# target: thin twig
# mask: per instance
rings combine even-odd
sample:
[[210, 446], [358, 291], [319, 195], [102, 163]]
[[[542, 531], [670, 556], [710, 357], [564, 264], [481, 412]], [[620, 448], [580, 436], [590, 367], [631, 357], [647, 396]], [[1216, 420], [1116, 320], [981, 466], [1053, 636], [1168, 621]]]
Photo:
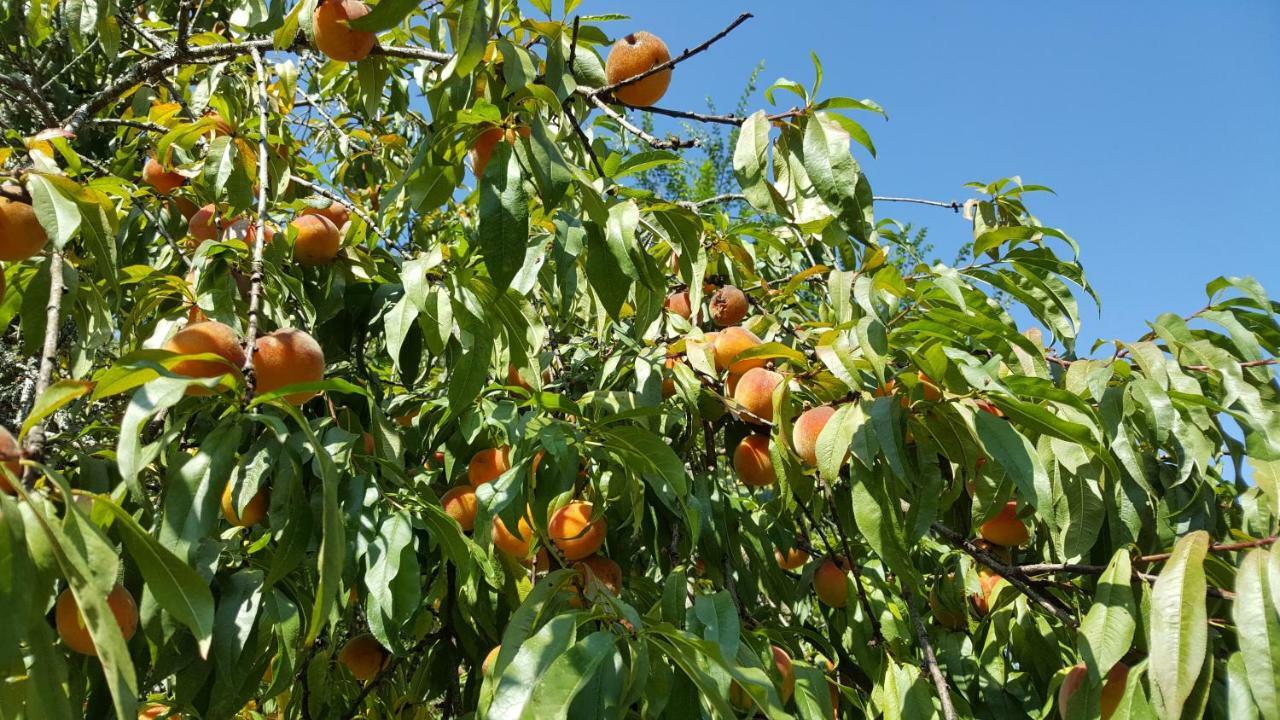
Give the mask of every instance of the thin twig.
[[92, 42], [53, 75], [44, 81], [39, 88], [41, 92], [45, 91], [49, 86], [55, 82], [94, 50], [100, 42], [99, 38], [95, 37]]
[[0, 84], [14, 89], [26, 97], [38, 114], [42, 124], [46, 127], [58, 127], [57, 115], [53, 108], [45, 98], [42, 92], [35, 88], [26, 76], [12, 76], [0, 74]]
[[246, 383], [245, 402], [252, 398], [256, 384], [254, 368], [254, 357], [263, 273], [263, 260], [266, 230], [266, 196], [269, 182], [268, 163], [268, 99], [265, 76], [261, 54], [256, 47], [250, 51], [254, 62], [260, 138], [259, 151], [257, 213], [255, 220], [256, 231], [251, 268], [248, 320], [244, 349], [245, 359], [243, 370]]
[[290, 174], [289, 178], [290, 182], [297, 184], [308, 189], [316, 194], [343, 205], [347, 207], [365, 222], [365, 223], [384, 243], [393, 244], [391, 240], [386, 236], [374, 219], [360, 206], [339, 194], [324, 187], [295, 175]]
[[692, 48], [686, 50], [665, 62], [654, 66], [645, 71], [618, 82], [596, 89], [593, 93], [593, 97], [610, 94], [620, 88], [634, 84], [650, 76], [674, 67], [680, 63], [708, 49], [713, 44], [726, 36], [741, 24], [753, 17], [752, 13], [742, 13], [725, 28], [704, 42]]
[[[50, 284], [46, 309], [45, 328], [39, 370], [33, 396], [37, 403], [51, 384], [58, 344], [60, 320], [60, 308], [64, 292], [63, 255], [61, 250], [55, 247], [50, 249], [48, 257]], [[34, 426], [28, 434], [24, 452], [27, 458], [37, 460], [42, 456], [46, 439], [45, 424], [42, 420]], [[23, 479], [28, 485], [34, 481], [38, 471], [32, 466], [28, 466]]]
[[170, 234], [159, 221], [142, 203], [138, 203], [136, 206], [142, 214], [152, 225], [159, 233], [171, 248], [190, 270], [193, 266], [193, 262], [176, 242]]
[[192, 15], [189, 0], [180, 0], [177, 12], [177, 32], [176, 45], [179, 52], [185, 52], [188, 48], [188, 43], [192, 19]]
[[1030, 599], [1072, 629], [1076, 629], [1079, 624], [1075, 617], [1067, 610], [1033, 587], [1026, 575], [1016, 566], [1008, 565], [976, 546], [958, 532], [936, 521], [931, 527], [933, 531], [949, 543], [965, 552], [977, 561], [993, 570]]
[[120, 126], [155, 133], [166, 133], [169, 129], [159, 124], [150, 122], [125, 119], [109, 118], [93, 118], [87, 121], [93, 125]]
[[698, 139], [683, 139], [674, 137], [664, 140], [657, 138], [640, 128], [597, 96], [593, 94], [588, 98], [598, 109], [617, 122], [626, 130], [647, 143], [652, 147], [658, 149], [679, 149], [700, 146]]
[[956, 201], [939, 201], [926, 199], [903, 197], [876, 196], [872, 199], [877, 202], [885, 202], [908, 203], [925, 205], [950, 209], [957, 213], [961, 211], [963, 204]]
[[[731, 113], [724, 115], [698, 112], [651, 106], [636, 109], [665, 116], [692, 120], [703, 123], [742, 126], [748, 118]], [[792, 109], [779, 113], [767, 115], [766, 120], [772, 122], [779, 121], [808, 114], [808, 110], [797, 108]], [[580, 94], [589, 95], [595, 91], [591, 88], [580, 88]]]
[[943, 714], [946, 720], [955, 720], [957, 716], [952, 701], [947, 682], [938, 663], [926, 629], [912, 601], [912, 594], [906, 590], [903, 598], [906, 605], [922, 650], [925, 668], [929, 673], [941, 702]]
[[[602, 179], [606, 176], [603, 166], [581, 124], [566, 99], [566, 101], [562, 106], [569, 121], [597, 172]], [[572, 32], [569, 56], [567, 66], [571, 76], [576, 80], [573, 69], [576, 58], [578, 35], [580, 23], [580, 17], [575, 15]]]

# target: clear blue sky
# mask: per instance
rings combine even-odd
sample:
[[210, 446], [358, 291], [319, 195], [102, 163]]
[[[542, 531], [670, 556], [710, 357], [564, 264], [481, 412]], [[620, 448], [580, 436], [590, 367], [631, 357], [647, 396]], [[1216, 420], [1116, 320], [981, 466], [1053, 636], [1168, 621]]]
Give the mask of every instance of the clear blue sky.
[[[763, 85], [783, 76], [810, 84], [810, 49], [818, 53], [825, 67], [824, 94], [872, 98], [886, 107], [890, 120], [862, 117], [877, 146], [879, 159], [858, 155], [876, 193], [948, 200], [968, 197], [962, 183], [1014, 175], [1054, 188], [1059, 195], [1035, 197], [1032, 209], [1047, 224], [1062, 228], [1079, 241], [1086, 270], [1103, 301], [1102, 318], [1088, 299], [1082, 301], [1082, 354], [1094, 338], [1136, 339], [1160, 312], [1189, 313], [1204, 305], [1204, 284], [1218, 275], [1253, 275], [1275, 297], [1280, 295], [1280, 234], [1275, 223], [1280, 204], [1280, 3], [1275, 0], [1126, 0], [1122, 2], [958, 2], [954, 0], [798, 1], [584, 0], [577, 13], [629, 13], [634, 20], [607, 23], [611, 36], [644, 28], [664, 38], [674, 53], [704, 40], [745, 10], [756, 16], [714, 47], [677, 68], [665, 106], [700, 109], [709, 95], [722, 111], [731, 108], [756, 62], [764, 60]], [[878, 214], [929, 225], [938, 256], [949, 259], [970, 232], [965, 222], [944, 210], [881, 205]]]

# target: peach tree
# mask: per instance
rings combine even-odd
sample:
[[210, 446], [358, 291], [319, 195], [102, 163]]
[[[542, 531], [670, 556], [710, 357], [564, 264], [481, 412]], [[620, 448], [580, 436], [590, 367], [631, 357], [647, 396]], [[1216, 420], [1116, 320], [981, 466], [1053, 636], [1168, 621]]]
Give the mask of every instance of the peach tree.
[[[678, 53], [618, 15], [585, 15], [579, 3], [379, 0], [112, 3], [108, 0], [13, 0], [0, 6], [0, 244], [4, 380], [0, 386], [0, 718], [143, 717], [233, 718], [840, 717], [1280, 717], [1280, 406], [1276, 401], [1277, 305], [1248, 277], [1210, 279], [1204, 301], [1153, 319], [1145, 336], [1078, 347], [1081, 299], [1093, 297], [1074, 239], [1032, 213], [1038, 187], [1013, 178], [966, 185], [967, 201], [876, 196], [856, 157], [876, 152], [864, 123], [885, 113], [874, 101], [825, 95], [816, 57], [812, 83], [780, 79], [764, 90], [765, 109], [725, 115], [662, 106], [666, 86], [750, 15]], [[939, 230], [973, 250], [961, 263], [925, 263], [892, 213], [901, 201], [937, 206]], [[684, 178], [694, 162], [733, 171], [732, 191], [667, 197], [652, 173]], [[709, 159], [695, 148], [710, 126], [729, 132], [726, 151]]]

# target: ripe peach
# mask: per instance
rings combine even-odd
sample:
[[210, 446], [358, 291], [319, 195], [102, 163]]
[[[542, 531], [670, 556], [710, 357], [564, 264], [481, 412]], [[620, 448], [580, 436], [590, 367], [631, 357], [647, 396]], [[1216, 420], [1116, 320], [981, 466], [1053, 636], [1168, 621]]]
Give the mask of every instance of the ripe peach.
[[[784, 705], [788, 702], [794, 693], [795, 679], [793, 664], [788, 654], [780, 647], [772, 645], [771, 652], [774, 668], [773, 676], [777, 684], [779, 698]], [[730, 688], [730, 701], [737, 708], [747, 710], [751, 708], [754, 702], [750, 696], [738, 682], [733, 681]]]
[[609, 558], [599, 555], [594, 555], [575, 563], [574, 568], [579, 576], [578, 583], [584, 591], [588, 589], [588, 569], [595, 576], [596, 580], [615, 596], [620, 595], [622, 583], [622, 572], [620, 566]]
[[745, 295], [739, 288], [727, 285], [717, 290], [711, 297], [709, 303], [711, 320], [719, 327], [727, 327], [737, 325], [746, 315], [748, 308], [748, 303]]
[[763, 368], [754, 368], [744, 373], [734, 389], [733, 398], [744, 410], [744, 419], [752, 423], [771, 422], [773, 418], [773, 394], [776, 388], [784, 382], [782, 374]]
[[[254, 367], [257, 381], [256, 394], [261, 395], [294, 384], [323, 380], [325, 363], [322, 349], [312, 336], [301, 330], [286, 327], [257, 339], [254, 350]], [[318, 394], [315, 390], [287, 394], [284, 399], [291, 404], [300, 405]]]
[[456, 520], [465, 532], [469, 532], [473, 529], [478, 507], [476, 496], [473, 488], [469, 486], [458, 486], [445, 493], [440, 500], [446, 513]]
[[269, 503], [269, 490], [265, 487], [260, 489], [248, 502], [239, 514], [236, 513], [233, 498], [231, 482], [227, 482], [221, 500], [221, 506], [224, 517], [230, 525], [246, 528], [257, 525], [265, 519]]
[[[230, 374], [240, 377], [240, 369], [246, 361], [240, 339], [231, 327], [217, 321], [203, 321], [188, 325], [166, 341], [161, 348], [182, 355], [210, 353], [218, 355], [225, 361], [188, 359], [177, 362], [170, 369], [176, 374], [194, 378], [212, 378]], [[209, 396], [210, 391], [202, 387], [192, 386], [187, 389], [187, 395]]]
[[755, 487], [771, 485], [778, 479], [770, 455], [770, 437], [766, 434], [752, 433], [743, 438], [735, 449], [733, 456], [733, 466], [741, 481], [746, 485]]
[[177, 172], [167, 170], [153, 157], [149, 157], [145, 163], [142, 172], [142, 180], [161, 194], [168, 194], [182, 185], [186, 182], [186, 178]]
[[[606, 75], [608, 83], [612, 85], [641, 74], [670, 60], [670, 55], [664, 41], [647, 32], [641, 31], [624, 36], [612, 46], [606, 61]], [[668, 68], [614, 91], [614, 95], [620, 102], [637, 107], [647, 107], [656, 103], [666, 93], [671, 80], [672, 70]]]
[[21, 202], [13, 201], [6, 198], [0, 198], [0, 261], [19, 262], [38, 254], [47, 244], [48, 237], [43, 227], [39, 222], [31, 205]]
[[473, 487], [478, 487], [483, 484], [491, 482], [499, 477], [510, 468], [510, 446], [503, 446], [498, 448], [483, 449], [476, 453], [468, 463], [467, 471], [468, 479]]
[[[1101, 690], [1100, 709], [1102, 720], [1108, 720], [1114, 713], [1124, 694], [1130, 667], [1118, 661], [1108, 673]], [[1058, 694], [1058, 708], [1062, 718], [1068, 717], [1069, 704], [1071, 699], [1084, 683], [1088, 672], [1086, 666], [1082, 663], [1073, 667], [1064, 679]]]
[[975, 403], [979, 409], [992, 415], [999, 418], [1004, 418], [1005, 416], [1004, 412], [991, 402], [983, 400], [980, 400]]
[[345, 666], [359, 682], [365, 682], [374, 678], [387, 664], [390, 658], [389, 654], [371, 634], [361, 634], [350, 639], [341, 649], [338, 656], [339, 662]]
[[337, 202], [331, 202], [327, 207], [319, 208], [307, 207], [302, 211], [302, 215], [317, 215], [322, 216], [330, 220], [337, 228], [341, 229], [350, 220], [350, 211], [344, 204]]
[[1026, 542], [1030, 536], [1027, 526], [1017, 516], [1018, 501], [1008, 501], [998, 514], [980, 526], [979, 533], [985, 540], [1004, 547], [1016, 547]]
[[847, 603], [848, 598], [847, 577], [847, 565], [842, 558], [827, 558], [819, 567], [815, 573], [813, 579], [814, 590], [820, 601], [833, 608], [843, 608]]
[[673, 396], [676, 391], [673, 369], [676, 364], [680, 362], [675, 356], [668, 356], [664, 362], [664, 366], [667, 371], [664, 375], [661, 386], [662, 397], [665, 399]]
[[835, 407], [828, 405], [824, 405], [807, 410], [798, 417], [793, 427], [793, 443], [796, 453], [807, 464], [812, 467], [817, 467], [816, 444], [819, 436], [829, 420], [835, 413]]
[[363, 432], [362, 435], [362, 446], [365, 454], [371, 455], [375, 454], [376, 448], [376, 442], [374, 436], [367, 432]]
[[532, 544], [533, 532], [528, 520], [523, 517], [519, 519], [516, 533], [510, 532], [500, 518], [495, 516], [491, 532], [491, 539], [495, 547], [502, 552], [515, 559], [522, 560], [528, 556]]
[[971, 600], [976, 611], [979, 616], [986, 616], [989, 611], [992, 593], [1002, 577], [985, 566], [979, 568], [978, 573], [980, 592], [971, 596]]
[[375, 33], [349, 28], [348, 22], [367, 15], [370, 11], [369, 7], [359, 0], [323, 0], [316, 9], [313, 18], [313, 32], [315, 45], [322, 53], [331, 59], [344, 62], [354, 62], [362, 60], [368, 56], [376, 41]]
[[669, 294], [664, 301], [664, 308], [673, 313], [682, 317], [687, 320], [691, 319], [692, 315], [692, 309], [689, 292], [686, 290], [677, 292]]
[[[965, 615], [962, 609], [957, 610], [944, 605], [938, 594], [938, 586], [930, 589], [928, 596], [928, 602], [934, 617], [942, 625], [954, 630], [962, 629], [965, 624]], [[955, 573], [948, 573], [945, 580], [940, 580], [939, 585], [955, 583]]]
[[[22, 448], [14, 436], [5, 428], [0, 425], [0, 466], [9, 471], [13, 477], [20, 480], [24, 471], [21, 466]], [[3, 471], [0, 471], [0, 491], [12, 495], [16, 495], [16, 491]]]
[[291, 222], [291, 226], [297, 230], [294, 245], [294, 259], [302, 266], [317, 266], [331, 263], [337, 255], [341, 246], [340, 234], [336, 225], [324, 215], [301, 215]]
[[189, 235], [197, 241], [214, 241], [218, 239], [219, 227], [224, 231], [233, 224], [234, 220], [220, 219], [217, 207], [213, 204], [207, 204], [199, 209], [189, 220], [188, 229]]
[[[69, 649], [84, 655], [97, 656], [97, 650], [88, 630], [75, 598], [68, 588], [60, 594], [56, 603], [55, 617], [58, 634]], [[107, 603], [126, 642], [130, 640], [136, 631], [138, 623], [138, 612], [135, 600], [129, 591], [118, 583], [107, 596]]]
[[939, 402], [942, 398], [942, 393], [939, 387], [929, 376], [922, 372], [918, 372], [918, 378], [922, 389], [924, 400], [932, 402]]
[[798, 547], [794, 547], [787, 550], [785, 554], [780, 550], [775, 549], [775, 559], [780, 568], [787, 570], [794, 570], [804, 566], [807, 562], [809, 558], [808, 553]]
[[718, 371], [741, 375], [750, 369], [762, 367], [766, 364], [767, 360], [763, 358], [735, 360], [738, 355], [745, 351], [763, 344], [759, 337], [750, 331], [740, 327], [730, 327], [717, 333], [713, 341], [714, 345], [715, 364]]
[[518, 137], [528, 138], [532, 135], [529, 127], [521, 127], [517, 129], [509, 129], [501, 127], [493, 127], [484, 131], [478, 136], [469, 152], [473, 173], [478, 178], [483, 176], [486, 167], [498, 142], [504, 139], [510, 144], [514, 145]]
[[553, 543], [568, 560], [579, 560], [594, 554], [604, 542], [607, 531], [607, 522], [603, 516], [593, 519], [593, 504], [581, 501], [573, 501], [558, 510], [552, 517], [548, 525], [548, 534]]

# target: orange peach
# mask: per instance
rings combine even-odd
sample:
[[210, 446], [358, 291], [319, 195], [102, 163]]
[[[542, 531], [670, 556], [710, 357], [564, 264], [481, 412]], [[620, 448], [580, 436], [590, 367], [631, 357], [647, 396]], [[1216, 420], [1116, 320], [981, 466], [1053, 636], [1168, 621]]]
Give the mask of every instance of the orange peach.
[[[212, 378], [230, 374], [240, 378], [240, 369], [246, 361], [240, 339], [231, 327], [217, 321], [204, 321], [188, 325], [166, 341], [161, 348], [182, 355], [214, 353], [225, 361], [188, 359], [177, 362], [170, 369], [176, 374], [194, 378]], [[192, 386], [187, 389], [187, 395], [209, 395], [210, 391], [202, 387]]]
[[1009, 501], [995, 516], [981, 525], [978, 532], [986, 541], [1005, 547], [1016, 547], [1026, 542], [1030, 536], [1027, 526], [1017, 517], [1018, 501]]
[[322, 0], [313, 16], [313, 32], [315, 45], [322, 53], [331, 59], [344, 62], [354, 62], [362, 60], [369, 55], [376, 41], [374, 33], [350, 28], [348, 23], [370, 13], [370, 8], [359, 0]]
[[[606, 61], [606, 75], [608, 83], [613, 85], [646, 72], [670, 60], [670, 54], [664, 42], [648, 32], [640, 31], [621, 38], [612, 46]], [[647, 107], [656, 103], [665, 93], [671, 81], [672, 70], [667, 68], [614, 91], [614, 95], [620, 102], [637, 107]]]
[[441, 499], [442, 506], [447, 514], [458, 522], [464, 532], [470, 532], [473, 528], [478, 509], [478, 504], [474, 489], [469, 486], [458, 486], [447, 492]]
[[775, 559], [780, 568], [787, 570], [794, 570], [803, 567], [807, 562], [809, 558], [808, 553], [798, 547], [794, 547], [787, 550], [785, 554], [780, 550], [775, 549]]
[[341, 246], [340, 234], [336, 225], [326, 216], [317, 214], [309, 215], [304, 214], [292, 221], [291, 225], [296, 231], [294, 246], [294, 259], [301, 265], [308, 267], [329, 264], [336, 258]]
[[777, 478], [770, 454], [770, 437], [765, 434], [752, 433], [743, 438], [735, 449], [733, 456], [733, 466], [740, 480], [746, 485], [756, 487], [774, 484]]
[[186, 178], [177, 172], [167, 170], [153, 157], [149, 157], [145, 163], [142, 172], [142, 180], [161, 194], [168, 194], [182, 185], [186, 182]]
[[682, 317], [687, 320], [691, 319], [692, 315], [692, 309], [689, 292], [686, 290], [677, 292], [669, 294], [664, 301], [664, 308], [673, 313]]
[[[0, 465], [10, 473], [15, 478], [21, 480], [23, 472], [21, 461], [23, 451], [20, 445], [8, 429], [0, 426]], [[0, 491], [12, 495], [16, 495], [16, 491], [3, 471], [0, 471]]]
[[[1108, 720], [1114, 713], [1124, 695], [1129, 671], [1128, 666], [1123, 663], [1117, 662], [1108, 673], [1101, 690], [1100, 711], [1102, 720]], [[1071, 668], [1060, 687], [1057, 700], [1060, 716], [1067, 719], [1071, 699], [1084, 683], [1088, 673], [1086, 666], [1082, 663]]]
[[[64, 644], [73, 651], [84, 655], [97, 656], [97, 650], [88, 630], [75, 598], [68, 588], [60, 594], [56, 602], [55, 617], [57, 631]], [[121, 585], [116, 584], [106, 598], [108, 605], [126, 643], [130, 640], [136, 631], [138, 623], [138, 611], [136, 603], [131, 593]]]
[[[301, 330], [290, 328], [278, 330], [255, 341], [254, 358], [254, 368], [256, 375], [256, 394], [261, 395], [294, 384], [323, 380], [325, 362], [322, 349], [312, 336]], [[318, 394], [315, 390], [287, 394], [284, 399], [291, 404], [300, 405]]]
[[727, 327], [737, 325], [746, 315], [748, 308], [748, 302], [745, 294], [739, 288], [727, 285], [717, 290], [710, 298], [709, 305], [711, 318], [718, 327]]
[[815, 573], [813, 579], [814, 590], [820, 601], [833, 608], [843, 608], [847, 603], [848, 598], [847, 577], [847, 564], [841, 558], [827, 558], [819, 567]]
[[269, 503], [269, 491], [265, 488], [261, 488], [248, 502], [238, 514], [234, 505], [232, 490], [232, 482], [228, 481], [221, 498], [221, 508], [225, 519], [231, 525], [245, 528], [257, 525], [266, 517]]
[[733, 391], [733, 400], [745, 411], [743, 416], [746, 421], [759, 424], [773, 421], [773, 393], [784, 381], [782, 374], [763, 368], [752, 368], [743, 374]]
[[31, 205], [26, 203], [0, 198], [0, 261], [19, 262], [38, 254], [48, 242], [48, 237], [43, 227], [39, 222]]
[[713, 347], [715, 358], [715, 364], [718, 371], [741, 375], [750, 369], [763, 367], [768, 361], [762, 358], [735, 360], [739, 354], [762, 344], [762, 340], [750, 331], [740, 327], [731, 327], [716, 333], [713, 342]]
[[359, 682], [366, 682], [373, 679], [386, 666], [390, 659], [389, 654], [371, 634], [361, 634], [350, 639], [341, 649], [338, 656], [339, 662], [346, 667]]
[[812, 467], [817, 467], [817, 449], [816, 444], [819, 436], [829, 420], [835, 413], [835, 407], [828, 405], [824, 405], [807, 410], [798, 417], [794, 424], [792, 437], [795, 450], [798, 456], [807, 464]]
[[510, 468], [510, 446], [484, 449], [477, 452], [468, 463], [467, 472], [469, 482], [475, 487], [494, 481]]
[[594, 518], [593, 504], [581, 501], [573, 501], [558, 510], [552, 517], [548, 525], [548, 533], [550, 538], [566, 559], [573, 561], [585, 558], [595, 553], [603, 544], [607, 531], [607, 523], [604, 517]]

